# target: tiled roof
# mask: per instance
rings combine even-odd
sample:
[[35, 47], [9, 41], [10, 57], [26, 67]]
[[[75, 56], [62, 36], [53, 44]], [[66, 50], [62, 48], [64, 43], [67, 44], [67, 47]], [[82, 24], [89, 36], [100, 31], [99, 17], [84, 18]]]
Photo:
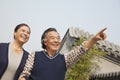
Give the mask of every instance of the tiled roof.
[[120, 72], [114, 72], [110, 73], [103, 73], [90, 76], [89, 80], [120, 80]]
[[[114, 42], [104, 41], [99, 41], [96, 43], [98, 48], [103, 51], [108, 53], [107, 54], [105, 57], [111, 59], [116, 62], [120, 63], [120, 46], [113, 43]], [[68, 30], [71, 37], [78, 38], [82, 36], [83, 36], [87, 37], [85, 38], [88, 39], [94, 36], [95, 35], [88, 33], [90, 32], [85, 32], [85, 31], [78, 28], [76, 28], [70, 27], [72, 28], [68, 28], [70, 29]]]
[[[108, 58], [106, 59], [112, 62], [115, 63], [120, 66], [120, 46], [113, 43], [114, 42], [110, 42], [106, 40], [104, 41], [99, 41], [96, 43], [98, 48], [103, 51], [108, 53], [107, 54], [107, 55], [104, 56], [104, 58]], [[68, 49], [69, 51], [70, 46], [69, 45], [73, 43], [75, 40], [73, 40], [82, 36], [84, 37], [84, 35], [86, 39], [88, 39], [94, 36], [95, 35], [88, 33], [90, 32], [85, 32], [85, 31], [79, 28], [75, 28], [71, 27], [72, 28], [69, 28], [64, 37], [62, 41], [62, 45], [60, 49], [61, 50], [64, 44], [64, 43], [67, 44], [68, 46], [66, 47], [68, 48], [64, 50], [67, 50]], [[99, 74], [95, 75], [97, 74], [91, 76], [90, 78], [92, 78], [89, 80], [96, 80], [94, 79], [103, 80], [120, 80], [120, 72], [115, 72], [111, 73], [103, 73]], [[66, 42], [66, 40], [69, 42], [70, 41], [70, 43], [67, 43], [69, 44], [65, 43]]]
[[[88, 39], [94, 36], [95, 35], [88, 33], [90, 32], [85, 32], [85, 31], [79, 28], [74, 28], [72, 27], [68, 29], [63, 39], [62, 38], [61, 47], [59, 50], [61, 52], [65, 52], [69, 51], [71, 46], [77, 37], [78, 38], [82, 36], [83, 37], [85, 36], [86, 39]], [[108, 53], [107, 54], [107, 55], [104, 56], [104, 58], [107, 58], [105, 59], [120, 66], [120, 46], [113, 43], [114, 42], [104, 41], [99, 41], [96, 43], [98, 48], [103, 51]], [[120, 80], [120, 73], [119, 71], [117, 72], [107, 73], [95, 74], [90, 76], [91, 79], [89, 80], [97, 80], [95, 79], [102, 80]]]

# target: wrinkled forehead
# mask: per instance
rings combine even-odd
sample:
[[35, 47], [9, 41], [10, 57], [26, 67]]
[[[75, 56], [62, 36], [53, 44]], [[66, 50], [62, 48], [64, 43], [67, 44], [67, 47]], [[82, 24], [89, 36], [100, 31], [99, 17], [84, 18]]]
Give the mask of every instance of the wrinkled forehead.
[[58, 32], [54, 31], [49, 31], [51, 32], [46, 33], [45, 38], [50, 37], [59, 37], [60, 39], [60, 36]]

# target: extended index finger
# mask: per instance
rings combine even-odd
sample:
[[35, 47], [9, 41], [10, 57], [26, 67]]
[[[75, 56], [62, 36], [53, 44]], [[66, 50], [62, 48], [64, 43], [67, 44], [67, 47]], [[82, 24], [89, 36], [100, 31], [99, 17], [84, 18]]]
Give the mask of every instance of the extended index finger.
[[101, 33], [102, 33], [108, 28], [107, 27], [103, 28], [103, 29], [98, 32]]

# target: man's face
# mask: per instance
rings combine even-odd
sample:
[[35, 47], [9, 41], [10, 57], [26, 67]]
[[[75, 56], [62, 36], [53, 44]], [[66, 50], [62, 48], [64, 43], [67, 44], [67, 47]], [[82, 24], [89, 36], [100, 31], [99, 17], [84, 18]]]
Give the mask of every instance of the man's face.
[[46, 46], [46, 50], [49, 50], [55, 52], [60, 48], [60, 37], [58, 33], [54, 31], [50, 31], [52, 32], [48, 32], [46, 35], [44, 43]]

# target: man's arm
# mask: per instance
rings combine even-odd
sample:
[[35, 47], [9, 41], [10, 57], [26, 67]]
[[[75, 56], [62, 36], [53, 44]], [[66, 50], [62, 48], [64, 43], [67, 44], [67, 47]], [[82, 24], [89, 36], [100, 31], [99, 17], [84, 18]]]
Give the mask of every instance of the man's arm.
[[73, 50], [72, 49], [69, 53], [65, 54], [64, 53], [66, 65], [67, 68], [71, 66], [72, 64], [76, 62], [80, 59], [81, 59], [81, 58], [84, 54], [88, 53], [88, 50], [93, 47], [93, 46], [97, 41], [101, 40], [105, 40], [106, 38], [106, 34], [103, 32], [108, 28], [103, 28], [105, 29], [100, 30], [95, 36], [87, 41], [85, 41], [82, 43], [83, 44], [79, 46]]
[[95, 36], [87, 41], [86, 42], [84, 45], [86, 48], [90, 49], [97, 41], [101, 40], [105, 40], [107, 36], [106, 35], [104, 32], [107, 28], [103, 28], [105, 29], [100, 30]]
[[31, 71], [33, 67], [34, 61], [35, 53], [31, 53], [28, 57], [28, 58], [25, 65], [24, 69], [21, 74], [18, 80], [28, 80], [25, 78], [29, 78], [30, 74], [31, 76]]

